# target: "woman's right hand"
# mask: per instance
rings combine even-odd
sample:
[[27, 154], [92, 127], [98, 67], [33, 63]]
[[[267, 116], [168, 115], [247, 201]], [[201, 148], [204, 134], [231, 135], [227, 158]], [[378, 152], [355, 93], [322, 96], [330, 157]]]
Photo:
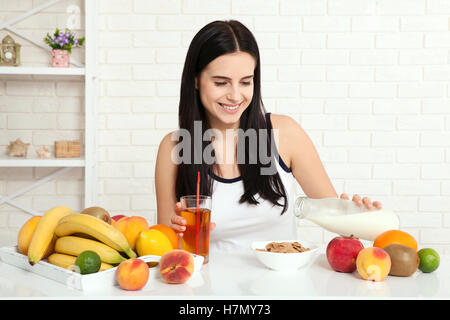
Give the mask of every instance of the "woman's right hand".
[[177, 233], [179, 237], [183, 237], [183, 233], [186, 229], [186, 221], [181, 215], [182, 207], [182, 203], [178, 201], [175, 205], [175, 214], [171, 216], [172, 229]]
[[[183, 233], [186, 229], [186, 220], [181, 216], [182, 208], [183, 210], [182, 203], [178, 201], [175, 205], [174, 210], [175, 208], [175, 213], [171, 218], [172, 229], [177, 233], [180, 238], [183, 236]], [[211, 231], [215, 228], [216, 224], [212, 221], [210, 224], [210, 231]]]

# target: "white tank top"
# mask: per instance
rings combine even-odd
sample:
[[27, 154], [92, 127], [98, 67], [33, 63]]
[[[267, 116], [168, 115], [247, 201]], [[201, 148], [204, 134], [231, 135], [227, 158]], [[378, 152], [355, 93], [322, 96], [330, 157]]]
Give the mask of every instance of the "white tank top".
[[[288, 208], [286, 212], [281, 215], [283, 207], [273, 205], [270, 201], [260, 198], [259, 195], [255, 195], [255, 199], [259, 201], [259, 205], [254, 205], [246, 203], [240, 204], [239, 200], [244, 192], [243, 183], [241, 177], [230, 179], [226, 179], [213, 175], [212, 207], [211, 214], [211, 221], [216, 223], [216, 228], [210, 232], [210, 249], [211, 253], [217, 252], [244, 251], [250, 250], [250, 246], [253, 241], [265, 241], [293, 240], [297, 239], [296, 222], [292, 210], [293, 206], [295, 185], [296, 181], [291, 171], [278, 155], [279, 162], [276, 161], [276, 166], [288, 197]], [[268, 113], [266, 118], [271, 129], [270, 117]], [[281, 204], [284, 199], [280, 199]]]

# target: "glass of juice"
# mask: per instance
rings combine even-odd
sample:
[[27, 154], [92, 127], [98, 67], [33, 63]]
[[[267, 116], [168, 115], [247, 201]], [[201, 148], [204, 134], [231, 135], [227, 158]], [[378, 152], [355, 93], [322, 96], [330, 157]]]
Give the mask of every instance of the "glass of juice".
[[197, 198], [195, 194], [181, 197], [180, 201], [182, 205], [181, 215], [186, 221], [186, 229], [183, 233], [182, 242], [182, 249], [192, 253], [200, 255], [205, 258], [204, 263], [208, 263], [209, 257], [210, 222], [211, 218], [211, 197], [202, 195], [199, 196], [198, 207], [197, 206]]

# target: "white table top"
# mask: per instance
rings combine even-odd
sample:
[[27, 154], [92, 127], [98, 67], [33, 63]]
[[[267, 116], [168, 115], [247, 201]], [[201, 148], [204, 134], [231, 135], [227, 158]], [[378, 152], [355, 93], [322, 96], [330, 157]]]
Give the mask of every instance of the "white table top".
[[418, 271], [410, 277], [399, 277], [389, 276], [382, 282], [374, 282], [362, 280], [356, 271], [351, 274], [334, 272], [329, 266], [324, 253], [319, 254], [313, 263], [306, 268], [287, 273], [269, 270], [254, 257], [251, 251], [247, 253], [233, 254], [211, 254], [209, 262], [185, 284], [177, 285], [168, 285], [161, 279], [157, 268], [150, 270], [159, 274], [151, 279], [141, 291], [126, 291], [116, 287], [103, 289], [93, 292], [85, 292], [70, 288], [62, 284], [4, 263], [0, 261], [0, 298], [40, 298], [49, 297], [67, 299], [113, 299], [122, 298], [162, 299], [169, 296], [173, 299], [260, 299], [264, 298], [277, 299], [382, 299], [390, 298], [413, 299], [450, 299], [450, 256], [441, 256], [441, 265], [435, 272], [427, 274]]

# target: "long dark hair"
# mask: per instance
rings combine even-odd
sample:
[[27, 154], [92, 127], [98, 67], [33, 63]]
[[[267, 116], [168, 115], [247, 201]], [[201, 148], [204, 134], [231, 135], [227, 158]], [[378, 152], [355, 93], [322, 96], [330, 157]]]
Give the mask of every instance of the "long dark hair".
[[[222, 55], [239, 51], [249, 53], [256, 61], [253, 80], [254, 84], [253, 98], [249, 106], [242, 114], [240, 120], [240, 127], [244, 132], [248, 129], [255, 129], [257, 133], [262, 129], [267, 129], [265, 117], [266, 112], [261, 97], [261, 79], [259, 50], [253, 34], [240, 22], [233, 20], [227, 21], [214, 21], [203, 27], [194, 37], [189, 47], [186, 58], [182, 75], [179, 108], [179, 128], [187, 130], [190, 134], [191, 140], [191, 155], [200, 153], [201, 163], [196, 163], [192, 160], [188, 163], [180, 163], [178, 166], [176, 184], [176, 195], [178, 199], [184, 195], [196, 194], [197, 171], [201, 172], [200, 194], [207, 195], [212, 195], [214, 164], [205, 163], [202, 156], [203, 152], [210, 142], [202, 139], [204, 132], [210, 128], [205, 113], [198, 91], [195, 87], [195, 79], [211, 61]], [[274, 204], [283, 208], [282, 214], [286, 211], [288, 204], [286, 192], [278, 172], [272, 175], [260, 175], [261, 168], [268, 166], [262, 163], [258, 153], [256, 164], [249, 161], [249, 147], [247, 141], [237, 141], [245, 144], [245, 164], [238, 163], [239, 169], [244, 186], [244, 193], [240, 199], [240, 203], [249, 203], [255, 205], [259, 203], [255, 197], [258, 193], [261, 198], [268, 200]], [[202, 121], [202, 137], [198, 137], [194, 142], [194, 121]], [[257, 134], [258, 144], [258, 151], [260, 144], [259, 139], [267, 139], [267, 150], [272, 150], [270, 135], [262, 138]], [[201, 140], [202, 148], [197, 148]], [[285, 202], [278, 202], [282, 197]]]

